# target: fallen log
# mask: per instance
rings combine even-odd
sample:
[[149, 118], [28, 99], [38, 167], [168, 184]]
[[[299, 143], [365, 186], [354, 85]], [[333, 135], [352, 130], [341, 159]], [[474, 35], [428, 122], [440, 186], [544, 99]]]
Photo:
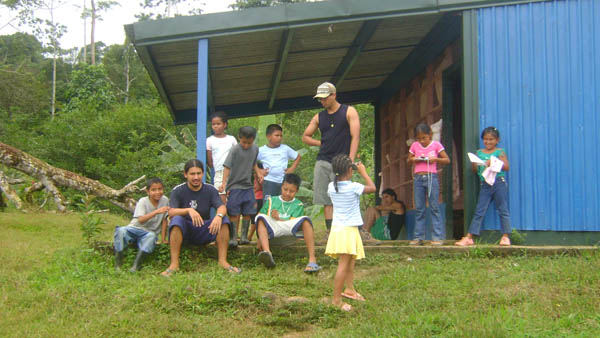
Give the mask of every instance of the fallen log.
[[66, 211], [66, 201], [57, 187], [70, 188], [96, 196], [105, 199], [129, 212], [133, 212], [135, 207], [136, 201], [128, 195], [138, 190], [136, 184], [144, 179], [145, 175], [129, 183], [119, 190], [114, 189], [95, 180], [77, 174], [70, 171], [55, 167], [27, 153], [6, 144], [0, 142], [0, 163], [8, 167], [16, 169], [34, 178], [43, 185], [46, 190], [50, 192], [59, 210]]
[[2, 192], [14, 204], [17, 209], [22, 210], [23, 208], [23, 203], [21, 199], [18, 195], [10, 185], [10, 179], [0, 170], [0, 205], [4, 207], [5, 204], [2, 196]]

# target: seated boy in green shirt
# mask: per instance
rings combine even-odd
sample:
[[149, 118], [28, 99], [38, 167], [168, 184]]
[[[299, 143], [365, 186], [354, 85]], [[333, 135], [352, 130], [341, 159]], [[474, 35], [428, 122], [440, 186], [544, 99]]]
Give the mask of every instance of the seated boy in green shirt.
[[305, 216], [303, 203], [295, 197], [300, 186], [301, 180], [299, 176], [295, 174], [286, 174], [281, 189], [281, 196], [270, 196], [264, 203], [259, 213], [256, 217], [257, 230], [260, 252], [258, 256], [258, 260], [267, 267], [272, 268], [276, 266], [269, 245], [269, 240], [275, 238], [286, 236], [304, 237], [308, 252], [309, 258], [309, 262], [303, 272], [310, 273], [316, 272], [321, 269], [316, 260], [314, 246], [314, 235], [312, 223], [309, 217]]

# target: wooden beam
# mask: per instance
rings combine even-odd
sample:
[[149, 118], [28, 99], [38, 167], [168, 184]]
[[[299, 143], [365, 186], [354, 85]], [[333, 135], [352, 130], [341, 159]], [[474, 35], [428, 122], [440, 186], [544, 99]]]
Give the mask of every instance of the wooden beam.
[[431, 30], [393, 72], [389, 76], [381, 85], [379, 96], [385, 101], [391, 99], [398, 90], [420, 73], [425, 70], [426, 66], [437, 58], [448, 45], [461, 37], [461, 17], [451, 13], [443, 16]]
[[330, 81], [332, 83], [339, 89], [343, 81], [352, 68], [365, 46], [371, 38], [376, 30], [381, 20], [370, 20], [364, 22], [360, 30], [356, 35], [355, 39], [337, 68]]
[[270, 110], [272, 109], [277, 95], [277, 91], [281, 80], [281, 78], [287, 62], [287, 59], [293, 38], [295, 30], [293, 29], [287, 29], [283, 31], [278, 60], [279, 60], [276, 66], [276, 71], [274, 74], [271, 84], [270, 96], [268, 108]]

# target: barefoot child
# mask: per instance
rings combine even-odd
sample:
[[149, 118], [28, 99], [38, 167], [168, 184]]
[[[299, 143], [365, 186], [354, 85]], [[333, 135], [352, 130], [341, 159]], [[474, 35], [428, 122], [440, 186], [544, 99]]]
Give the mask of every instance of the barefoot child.
[[[327, 192], [331, 199], [333, 206], [333, 216], [332, 225], [327, 244], [325, 254], [338, 259], [338, 266], [334, 281], [334, 289], [332, 303], [344, 311], [349, 311], [353, 308], [349, 304], [342, 302], [342, 297], [364, 301], [364, 297], [355, 290], [353, 284], [355, 260], [365, 258], [361, 237], [358, 229], [363, 223], [360, 211], [360, 195], [375, 192], [376, 188], [373, 182], [366, 172], [365, 166], [361, 163], [354, 164], [348, 155], [341, 154], [335, 156], [332, 160], [332, 167], [335, 177], [333, 182], [329, 183]], [[357, 170], [364, 180], [366, 185], [351, 181], [353, 170]]]
[[147, 181], [146, 188], [147, 196], [142, 198], [137, 202], [133, 217], [129, 225], [115, 228], [114, 237], [115, 263], [115, 269], [120, 270], [123, 263], [124, 252], [130, 243], [135, 242], [139, 249], [133, 265], [130, 270], [132, 272], [138, 271], [141, 267], [142, 262], [147, 255], [153, 252], [159, 234], [162, 234], [161, 239], [162, 243], [166, 243], [167, 213], [169, 209], [169, 199], [162, 194], [164, 189], [162, 181], [158, 178], [152, 178]]
[[[304, 216], [304, 207], [302, 202], [295, 198], [301, 183], [300, 177], [295, 174], [285, 174], [281, 188], [281, 195], [268, 197], [256, 218], [257, 226], [257, 232], [259, 239], [261, 251], [258, 256], [259, 261], [267, 267], [272, 268], [276, 266], [270, 249], [269, 240], [285, 236], [304, 237], [308, 252], [309, 262], [303, 272], [310, 273], [316, 272], [321, 269], [316, 260], [314, 246], [314, 236], [312, 222], [307, 216]], [[302, 234], [298, 234], [301, 229]]]
[[[506, 173], [509, 169], [509, 163], [505, 150], [497, 147], [500, 138], [499, 131], [494, 127], [488, 127], [483, 130], [481, 137], [485, 148], [477, 150], [477, 156], [485, 162], [485, 166], [478, 166], [472, 162], [472, 170], [477, 173], [480, 179], [480, 191], [476, 208], [469, 230], [466, 236], [454, 244], [458, 246], [469, 246], [474, 244], [473, 235], [478, 236], [480, 232], [481, 226], [489, 205], [492, 200], [500, 217], [501, 225], [501, 229], [503, 234], [499, 245], [510, 246], [510, 242], [509, 235], [511, 231], [508, 204], [508, 185], [506, 179]], [[489, 172], [495, 172], [495, 177], [491, 179]], [[498, 169], [498, 171], [494, 171], [494, 166]]]
[[[214, 169], [214, 175], [212, 179], [213, 186], [218, 189], [221, 187], [224, 169], [223, 164], [231, 148], [237, 144], [237, 140], [232, 136], [225, 133], [228, 124], [227, 119], [227, 115], [223, 112], [215, 112], [211, 117], [211, 125], [213, 134], [206, 139], [206, 146], [207, 154], [206, 158], [208, 167]], [[219, 190], [220, 197], [225, 204], [226, 201], [226, 193], [224, 189]]]
[[443, 145], [439, 142], [432, 140], [432, 129], [426, 124], [422, 123], [416, 126], [415, 131], [417, 141], [413, 142], [409, 150], [407, 162], [414, 165], [413, 183], [414, 187], [415, 220], [414, 239], [408, 244], [413, 245], [421, 245], [425, 237], [426, 218], [425, 217], [426, 203], [428, 200], [432, 218], [432, 240], [431, 245], [442, 245], [445, 238], [445, 227], [441, 220], [441, 216], [439, 204], [439, 184], [437, 172], [437, 164], [449, 164], [450, 160], [444, 149]]

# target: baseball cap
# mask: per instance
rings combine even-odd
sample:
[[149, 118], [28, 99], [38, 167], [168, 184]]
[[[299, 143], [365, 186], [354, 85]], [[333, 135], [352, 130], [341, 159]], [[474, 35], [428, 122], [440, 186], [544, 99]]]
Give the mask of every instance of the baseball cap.
[[328, 82], [325, 82], [318, 86], [316, 95], [312, 98], [325, 98], [332, 94], [336, 93], [336, 89], [334, 85], [333, 84]]

